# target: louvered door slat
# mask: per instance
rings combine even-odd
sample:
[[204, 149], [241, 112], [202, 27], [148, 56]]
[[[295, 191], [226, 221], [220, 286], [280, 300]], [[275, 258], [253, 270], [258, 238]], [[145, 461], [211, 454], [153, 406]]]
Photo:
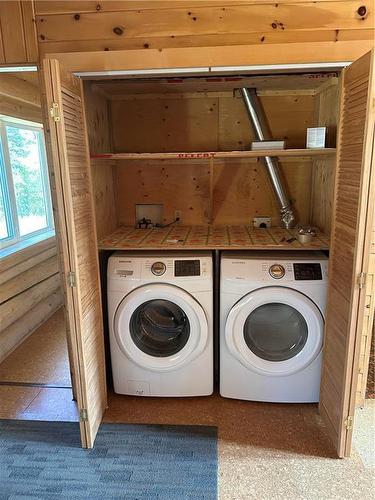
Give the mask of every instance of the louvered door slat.
[[320, 403], [320, 410], [340, 457], [350, 454], [351, 438], [351, 429], [346, 424], [346, 419], [354, 411], [355, 395], [353, 391], [353, 382], [356, 378], [357, 341], [360, 336], [356, 332], [361, 331], [360, 316], [361, 291], [357, 283], [357, 276], [364, 268], [364, 249], [366, 245], [366, 222], [370, 215], [369, 194], [371, 175], [371, 154], [374, 131], [374, 117], [371, 109], [374, 97], [373, 53], [369, 53], [344, 70], [341, 103], [334, 207], [330, 257], [330, 286], [327, 305], [324, 353]]

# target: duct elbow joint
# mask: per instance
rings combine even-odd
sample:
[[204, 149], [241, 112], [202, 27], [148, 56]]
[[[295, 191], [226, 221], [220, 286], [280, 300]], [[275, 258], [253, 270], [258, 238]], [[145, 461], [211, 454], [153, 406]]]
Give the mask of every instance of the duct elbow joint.
[[292, 209], [291, 204], [287, 206], [282, 208], [280, 212], [281, 212], [281, 218], [282, 222], [286, 229], [291, 229], [295, 226], [296, 222], [293, 210]]

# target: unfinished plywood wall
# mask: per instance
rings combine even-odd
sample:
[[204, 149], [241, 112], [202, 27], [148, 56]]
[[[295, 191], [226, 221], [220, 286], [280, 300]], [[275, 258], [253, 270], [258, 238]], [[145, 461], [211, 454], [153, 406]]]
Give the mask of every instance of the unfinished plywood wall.
[[[247, 224], [256, 216], [271, 216], [274, 225], [280, 225], [279, 210], [261, 160], [253, 159], [217, 159], [213, 160], [189, 160], [117, 161], [114, 168], [114, 178], [117, 220], [119, 224], [135, 224], [135, 205], [139, 203], [162, 204], [164, 208], [164, 222], [174, 220], [175, 210], [181, 210], [184, 224]], [[114, 152], [224, 151], [249, 149], [254, 136], [242, 101], [235, 92], [193, 92], [177, 94], [142, 94], [123, 96], [110, 101], [110, 112]], [[302, 148], [305, 144], [306, 128], [315, 124], [315, 94], [307, 90], [303, 93], [296, 91], [270, 92], [260, 96], [274, 138], [285, 139], [290, 148]], [[302, 223], [308, 223], [310, 215], [311, 172], [312, 162], [307, 158], [284, 158], [280, 163], [291, 197], [294, 201], [298, 219]]]
[[[149, 51], [172, 48], [252, 45], [254, 49], [247, 54], [267, 53], [267, 47], [275, 45], [275, 54], [282, 53], [289, 61], [305, 54], [306, 58], [322, 61], [331, 60], [333, 52], [339, 60], [346, 60], [345, 56], [364, 53], [371, 47], [373, 38], [374, 14], [371, 1], [361, 3], [346, 0], [309, 2], [298, 0], [293, 2], [282, 0], [278, 2], [247, 0], [213, 0], [145, 1], [124, 0], [120, 1], [77, 1], [73, 2], [53, 1], [35, 1], [39, 48], [41, 55], [50, 53], [115, 50], [124, 49], [145, 49]], [[282, 48], [286, 46], [291, 46], [286, 51]]]
[[[146, 152], [244, 150], [249, 148], [254, 136], [242, 99], [236, 93], [235, 98], [232, 92], [223, 92], [215, 94], [198, 92], [193, 94], [143, 95], [130, 95], [124, 100], [111, 100], [111, 111], [114, 152]], [[305, 96], [297, 91], [287, 95], [280, 95], [276, 92], [271, 95], [261, 95], [260, 99], [266, 114], [274, 138], [285, 139], [289, 148], [305, 147], [306, 128], [315, 124], [315, 96], [307, 91]]]
[[[98, 160], [91, 160], [91, 166], [92, 180], [95, 210], [97, 233], [99, 238], [115, 229], [117, 224], [117, 220], [114, 197], [113, 176], [113, 164], [110, 162], [105, 162]], [[111, 150], [111, 136], [110, 132], [111, 128], [109, 117], [108, 103], [101, 93], [90, 85], [84, 85], [85, 105], [85, 112], [90, 150], [93, 154]]]
[[[313, 161], [311, 196], [311, 212], [310, 216], [311, 222], [327, 234], [331, 233], [331, 226], [333, 203], [336, 160], [333, 156], [332, 158], [317, 159]], [[318, 91], [316, 98], [316, 116], [315, 120], [316, 126], [322, 126], [327, 127], [327, 145], [331, 147], [336, 145], [336, 138], [337, 126], [339, 118], [339, 95], [340, 87], [338, 78], [334, 78], [323, 84]]]

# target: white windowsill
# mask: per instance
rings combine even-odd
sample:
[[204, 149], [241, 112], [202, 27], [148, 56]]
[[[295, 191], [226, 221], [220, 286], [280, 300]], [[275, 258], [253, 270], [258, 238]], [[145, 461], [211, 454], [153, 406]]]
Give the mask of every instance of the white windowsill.
[[0, 259], [7, 257], [15, 253], [25, 249], [40, 242], [51, 238], [55, 236], [55, 230], [51, 230], [44, 232], [35, 236], [28, 238], [6, 248], [0, 250]]

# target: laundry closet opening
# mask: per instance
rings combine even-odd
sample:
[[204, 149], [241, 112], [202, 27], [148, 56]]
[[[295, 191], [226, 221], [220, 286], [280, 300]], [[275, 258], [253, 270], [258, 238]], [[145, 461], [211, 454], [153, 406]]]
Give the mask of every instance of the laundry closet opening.
[[[286, 250], [298, 252], [305, 252], [322, 251], [328, 256], [335, 169], [336, 130], [338, 119], [339, 74], [335, 69], [322, 72], [271, 74], [240, 74], [189, 76], [179, 75], [169, 76], [84, 80], [85, 113], [90, 149], [92, 180], [100, 261], [108, 380], [112, 386], [112, 366], [109, 346], [107, 272], [109, 258], [118, 250], [131, 258], [145, 257], [149, 266], [165, 257], [174, 267], [176, 260], [193, 262], [212, 254], [212, 292], [215, 296], [213, 336], [215, 348], [215, 389], [218, 389], [219, 367], [219, 272], [221, 251], [239, 251]], [[265, 155], [276, 157], [283, 187], [292, 204], [296, 227], [285, 228], [279, 202], [264, 162]], [[259, 142], [245, 106], [242, 89], [255, 89], [266, 119], [272, 141], [263, 146]], [[306, 148], [307, 128], [324, 127], [325, 139], [321, 147]], [[316, 235], [306, 241], [298, 237], [298, 226], [315, 228]], [[167, 314], [164, 304], [157, 314]], [[148, 317], [138, 311], [138, 319]], [[144, 389], [135, 386], [134, 394]], [[175, 251], [184, 251], [181, 258]]]

